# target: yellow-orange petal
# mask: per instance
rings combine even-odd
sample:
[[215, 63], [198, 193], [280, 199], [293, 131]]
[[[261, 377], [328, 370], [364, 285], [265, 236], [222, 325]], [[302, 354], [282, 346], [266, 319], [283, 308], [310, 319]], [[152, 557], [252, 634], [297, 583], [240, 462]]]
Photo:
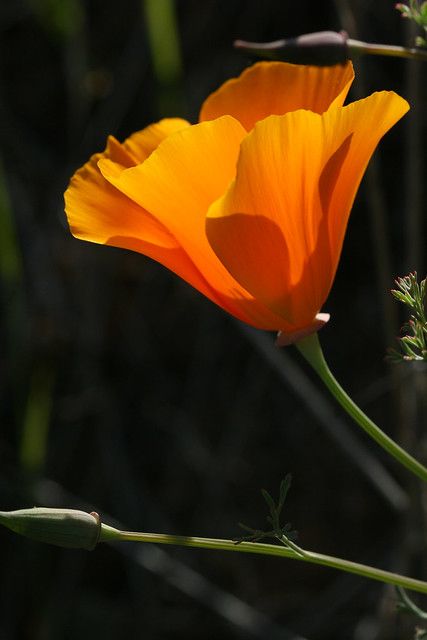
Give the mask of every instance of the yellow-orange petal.
[[96, 166], [101, 154], [95, 154], [73, 177], [65, 194], [65, 209], [72, 234], [79, 239], [136, 251], [158, 261], [207, 295], [210, 290], [203, 276], [170, 232], [146, 211], [115, 188], [104, 178]]
[[206, 230], [209, 241], [219, 258], [238, 282], [294, 327], [307, 326], [313, 319], [324, 301], [316, 279], [325, 277], [316, 271], [325, 265], [316, 264], [314, 271], [310, 258], [315, 251], [319, 235], [319, 201], [317, 186], [323, 160], [321, 116], [310, 111], [299, 110], [280, 116], [271, 116], [258, 123], [242, 143], [235, 182], [224, 197], [212, 205], [208, 213]]
[[124, 141], [123, 146], [126, 151], [134, 160], [133, 164], [139, 164], [145, 161], [164, 139], [170, 135], [180, 130], [190, 126], [189, 122], [180, 118], [165, 118], [133, 134]]
[[358, 188], [370, 158], [381, 138], [409, 109], [408, 102], [393, 92], [382, 91], [350, 104], [342, 109], [330, 109], [324, 116], [325, 142], [325, 153], [330, 159], [337, 149], [346, 139], [350, 140], [348, 151], [340, 162], [340, 166], [332, 169], [332, 176], [327, 162], [324, 167], [319, 183], [319, 189], [323, 213], [328, 219], [328, 230], [329, 242], [332, 249], [332, 279], [335, 274], [350, 212]]
[[229, 80], [207, 98], [202, 107], [199, 121], [212, 120], [228, 113], [238, 119], [248, 132], [256, 123], [270, 115], [280, 115], [300, 109], [307, 109], [321, 114], [333, 104], [342, 105], [354, 77], [353, 68], [351, 62], [341, 65], [323, 67], [298, 65], [282, 62], [260, 62], [245, 70], [239, 77]]
[[113, 135], [108, 137], [106, 149], [99, 157], [105, 157], [122, 166], [122, 168], [129, 168], [143, 162], [157, 147], [166, 137], [190, 125], [187, 121], [180, 118], [166, 118], [148, 126], [141, 130], [133, 134], [121, 144]]
[[205, 295], [232, 314], [250, 324], [264, 328], [274, 329], [281, 328], [279, 318], [257, 301], [241, 287], [219, 261], [207, 241], [205, 233], [205, 215], [212, 202], [222, 195], [235, 175], [235, 169], [241, 141], [245, 135], [245, 131], [236, 119], [227, 116], [182, 130], [166, 138], [143, 164], [124, 170], [118, 165], [106, 159], [101, 159], [98, 164], [105, 178], [116, 188], [147, 211], [168, 230], [191, 259], [210, 287], [210, 291], [202, 290]]
[[107, 139], [107, 144], [103, 154], [95, 154], [96, 162], [100, 157], [104, 156], [110, 159], [124, 167], [129, 167], [133, 166], [137, 163], [134, 158], [114, 136], [110, 135]]
[[350, 208], [368, 160], [380, 138], [406, 111], [407, 103], [396, 95], [384, 92], [344, 108], [334, 106], [322, 116], [309, 111], [295, 111], [281, 117], [273, 116], [258, 123], [242, 144], [236, 179], [224, 196], [211, 206], [207, 218], [207, 235], [210, 243], [219, 258], [238, 282], [270, 308], [297, 328], [303, 328], [311, 323], [325, 301], [332, 283], [339, 257]]
[[101, 244], [113, 244], [110, 239], [120, 237], [125, 237], [137, 239], [166, 248], [175, 248], [179, 245], [168, 230], [133, 201], [127, 198], [105, 180], [96, 165], [102, 154], [95, 154], [85, 165], [74, 174], [65, 193], [66, 212], [72, 234], [78, 238]]

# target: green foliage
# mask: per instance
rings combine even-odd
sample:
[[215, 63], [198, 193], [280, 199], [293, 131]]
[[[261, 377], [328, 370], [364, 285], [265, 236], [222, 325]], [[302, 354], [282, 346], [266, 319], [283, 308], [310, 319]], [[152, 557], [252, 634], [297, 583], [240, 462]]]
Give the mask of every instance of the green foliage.
[[[418, 0], [409, 0], [409, 5], [398, 3], [395, 8], [402, 13], [402, 17], [407, 18], [414, 21], [425, 33], [427, 36], [427, 1], [423, 1], [420, 5]], [[425, 37], [417, 36], [415, 43], [417, 47], [427, 47], [427, 38]]]
[[391, 349], [389, 355], [390, 359], [396, 362], [405, 361], [427, 361], [427, 313], [426, 309], [427, 301], [427, 278], [418, 283], [416, 271], [402, 278], [398, 278], [396, 282], [398, 289], [390, 291], [393, 296], [411, 309], [411, 315], [409, 321], [403, 326], [402, 330], [407, 334], [397, 340], [400, 342], [401, 352]]
[[265, 489], [261, 489], [261, 493], [268, 506], [270, 514], [267, 518], [267, 521], [272, 528], [266, 531], [250, 527], [242, 523], [238, 525], [250, 535], [234, 539], [236, 544], [238, 544], [244, 541], [249, 541], [253, 542], [268, 538], [272, 538], [281, 542], [284, 546], [293, 550], [299, 555], [304, 556], [304, 552], [294, 542], [297, 537], [297, 532], [292, 530], [292, 526], [289, 522], [281, 526], [280, 521], [281, 513], [290, 487], [292, 478], [291, 474], [287, 474], [280, 484], [278, 503], [276, 503], [270, 494]]
[[11, 204], [3, 169], [3, 163], [0, 161], [0, 227], [1, 231], [0, 236], [0, 275], [3, 280], [12, 285], [16, 286], [22, 276], [22, 264], [20, 252], [16, 236], [14, 214]]
[[181, 77], [181, 57], [178, 31], [174, 9], [174, 3], [170, 0], [145, 0], [144, 5], [149, 39], [151, 46], [151, 53], [157, 77], [161, 82], [168, 83], [174, 82]]
[[47, 458], [49, 431], [51, 419], [54, 384], [54, 376], [49, 366], [38, 366], [32, 373], [24, 416], [20, 442], [20, 459], [23, 470], [34, 474], [42, 472]]
[[38, 19], [46, 29], [61, 40], [71, 38], [80, 31], [84, 20], [84, 15], [81, 0], [31, 0], [31, 5]]
[[175, 10], [175, 2], [171, 0], [143, 0], [144, 13], [147, 33], [154, 73], [158, 84], [158, 105], [159, 113], [163, 116], [174, 114], [186, 115], [186, 111], [182, 91], [182, 69], [181, 48], [178, 25]]
[[[396, 587], [396, 593], [398, 598], [397, 605], [396, 604], [398, 610], [416, 617], [418, 620], [427, 621], [427, 612], [426, 612], [417, 606], [402, 587]], [[416, 626], [414, 640], [427, 640], [427, 630]]]

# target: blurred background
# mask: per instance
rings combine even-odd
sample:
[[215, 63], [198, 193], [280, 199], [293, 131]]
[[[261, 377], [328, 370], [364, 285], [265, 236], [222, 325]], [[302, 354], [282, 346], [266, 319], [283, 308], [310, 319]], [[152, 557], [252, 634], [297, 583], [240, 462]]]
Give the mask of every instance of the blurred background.
[[[63, 210], [63, 192], [72, 173], [96, 151], [102, 150], [110, 132], [120, 139], [164, 116], [182, 116], [196, 122], [202, 99], [253, 61], [231, 47], [234, 39], [266, 41], [322, 30], [347, 30], [352, 38], [399, 45], [412, 43], [414, 34], [389, 0], [320, 0], [314, 3], [285, 0], [120, 0], [2, 0], [0, 7], [0, 508], [4, 510], [41, 505], [97, 510], [105, 521], [135, 530], [229, 538], [240, 535], [239, 521], [263, 529], [267, 512], [259, 490], [264, 487], [275, 495], [286, 472], [294, 474], [284, 516], [299, 532], [299, 543], [304, 547], [427, 579], [425, 501], [419, 486], [346, 418], [293, 350], [274, 348], [274, 336], [243, 327], [162, 267], [139, 254], [77, 241], [70, 235]], [[64, 550], [36, 544], [0, 530], [0, 639], [42, 640], [103, 638], [156, 639], [405, 640], [413, 637], [415, 620], [397, 613], [393, 589], [356, 577], [291, 561], [236, 554], [139, 545], [101, 546], [92, 553]], [[335, 285], [325, 308], [333, 317], [320, 336], [331, 369], [363, 409], [398, 441], [425, 461], [426, 372], [410, 366], [391, 366], [383, 359], [405, 318], [389, 294], [394, 278], [414, 269], [425, 274], [426, 64], [374, 57], [355, 60], [357, 79], [351, 94], [352, 100], [381, 89], [395, 90], [411, 102], [411, 112], [383, 139], [357, 196]]]

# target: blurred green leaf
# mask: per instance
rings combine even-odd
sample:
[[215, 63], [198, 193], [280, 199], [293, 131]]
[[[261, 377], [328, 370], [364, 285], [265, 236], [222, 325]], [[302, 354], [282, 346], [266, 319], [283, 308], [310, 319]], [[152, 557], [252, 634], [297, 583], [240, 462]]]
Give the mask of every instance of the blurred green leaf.
[[30, 473], [36, 473], [42, 470], [46, 459], [47, 451], [47, 444], [50, 422], [53, 392], [53, 374], [51, 369], [46, 366], [39, 365], [34, 371], [31, 378], [21, 438], [20, 454], [21, 464], [24, 470]]
[[182, 69], [178, 31], [176, 22], [174, 0], [144, 0], [145, 13], [153, 63], [156, 75], [160, 82], [166, 84], [174, 83], [180, 78]]
[[21, 279], [22, 271], [21, 256], [15, 233], [13, 214], [8, 190], [3, 171], [3, 167], [0, 160], [0, 268], [1, 278], [9, 284], [15, 284]]
[[29, 0], [32, 8], [38, 19], [45, 29], [61, 39], [71, 38], [82, 29], [84, 18], [84, 11], [80, 0]]
[[179, 32], [175, 12], [175, 0], [142, 0], [153, 67], [158, 86], [158, 107], [160, 116], [186, 116], [186, 110], [182, 87], [182, 64], [180, 47]]

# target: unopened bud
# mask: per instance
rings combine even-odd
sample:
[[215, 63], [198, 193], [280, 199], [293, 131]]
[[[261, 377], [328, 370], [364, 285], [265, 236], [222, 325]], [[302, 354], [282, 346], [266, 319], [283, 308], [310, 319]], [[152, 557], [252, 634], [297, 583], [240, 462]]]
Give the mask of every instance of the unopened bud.
[[14, 532], [36, 541], [43, 542], [66, 548], [77, 548], [89, 550], [94, 549], [99, 540], [101, 525], [98, 514], [94, 512], [88, 513], [78, 510], [37, 507], [35, 508], [18, 510], [7, 512], [0, 512], [0, 523]]
[[327, 66], [344, 63], [349, 57], [349, 53], [347, 44], [348, 36], [345, 32], [322, 31], [303, 35], [297, 37], [266, 43], [247, 42], [240, 40], [234, 42], [235, 47], [249, 53], [265, 58], [270, 58], [294, 63]]

